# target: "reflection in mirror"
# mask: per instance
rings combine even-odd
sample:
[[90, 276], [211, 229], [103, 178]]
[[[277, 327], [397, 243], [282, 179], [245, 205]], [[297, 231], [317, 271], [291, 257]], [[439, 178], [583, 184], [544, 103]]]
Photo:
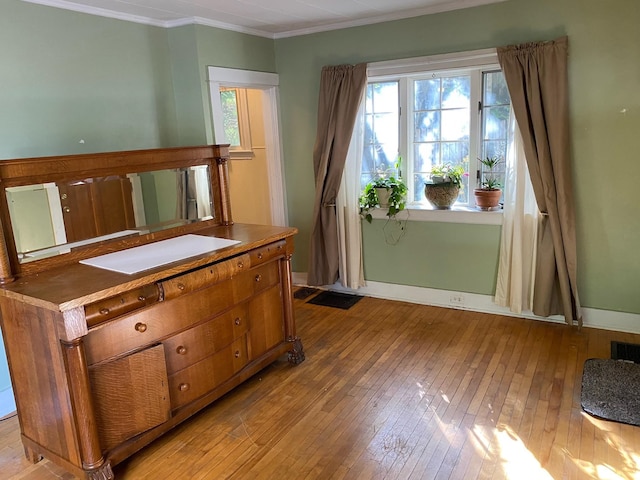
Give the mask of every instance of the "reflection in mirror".
[[135, 173], [125, 175], [91, 178], [74, 181], [12, 187], [6, 188], [6, 193], [18, 258], [23, 263], [67, 252], [73, 248], [115, 238], [145, 234], [193, 222], [212, 218], [213, 209], [208, 166], [203, 165], [186, 168]]

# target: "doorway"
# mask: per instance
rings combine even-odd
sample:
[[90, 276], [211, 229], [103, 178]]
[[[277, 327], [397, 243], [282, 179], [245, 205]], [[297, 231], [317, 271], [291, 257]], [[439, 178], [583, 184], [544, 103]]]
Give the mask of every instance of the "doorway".
[[[232, 216], [235, 223], [253, 223], [286, 226], [287, 219], [278, 120], [278, 88], [279, 80], [277, 74], [215, 67], [209, 67], [208, 72], [214, 132], [216, 143], [231, 143], [229, 168]], [[224, 128], [231, 123], [232, 131]]]

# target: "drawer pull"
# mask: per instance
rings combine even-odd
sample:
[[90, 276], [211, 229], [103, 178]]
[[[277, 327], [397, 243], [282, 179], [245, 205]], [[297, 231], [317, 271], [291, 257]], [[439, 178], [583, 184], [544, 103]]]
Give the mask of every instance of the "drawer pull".
[[147, 325], [144, 323], [138, 322], [140, 323], [136, 323], [135, 327], [134, 327], [137, 332], [144, 333], [147, 329]]
[[236, 326], [240, 326], [241, 325], [241, 321], [240, 317], [236, 317], [238, 318], [235, 318], [234, 323]]
[[181, 345], [177, 347], [176, 352], [180, 355], [185, 355], [187, 352], [187, 348]]
[[241, 355], [239, 350], [237, 350], [234, 355], [236, 357], [234, 358], [239, 358], [240, 356]]
[[105, 315], [109, 314], [110, 310], [107, 308], [101, 308], [99, 312], [101, 315]]
[[257, 259], [261, 259], [263, 258], [263, 254], [261, 253], [262, 252], [258, 253], [257, 257], [259, 258]]
[[142, 302], [146, 301], [146, 297], [144, 295], [140, 295], [139, 297], [138, 295], [138, 301]]
[[239, 269], [242, 269], [244, 267], [244, 263], [241, 261], [239, 261], [237, 265]]
[[181, 383], [178, 388], [181, 392], [185, 392], [189, 390], [190, 386], [188, 383]]
[[255, 277], [255, 281], [258, 282], [260, 282], [262, 280], [262, 276], [261, 274], [257, 274]]
[[177, 287], [179, 290], [183, 290], [185, 289], [185, 285], [183, 283], [179, 283], [178, 282]]

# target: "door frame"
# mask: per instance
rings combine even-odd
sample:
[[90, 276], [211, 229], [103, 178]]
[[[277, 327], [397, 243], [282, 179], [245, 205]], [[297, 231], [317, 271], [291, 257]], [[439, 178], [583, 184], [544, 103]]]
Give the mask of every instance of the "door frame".
[[222, 107], [220, 99], [220, 87], [232, 87], [263, 90], [264, 100], [263, 106], [268, 177], [272, 224], [276, 226], [287, 226], [288, 222], [284, 176], [281, 141], [279, 126], [279, 76], [274, 73], [252, 71], [228, 68], [209, 66], [207, 71], [211, 106], [214, 137], [217, 141], [224, 138]]

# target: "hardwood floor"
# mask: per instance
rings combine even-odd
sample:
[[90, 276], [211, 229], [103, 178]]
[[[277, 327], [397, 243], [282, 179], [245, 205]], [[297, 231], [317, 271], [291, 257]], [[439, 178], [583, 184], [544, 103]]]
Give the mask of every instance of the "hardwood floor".
[[[563, 325], [365, 298], [347, 311], [295, 301], [298, 330], [304, 344], [307, 360], [295, 367], [281, 359], [199, 414], [115, 468], [116, 479], [412, 479], [640, 479], [640, 428], [601, 420], [585, 415], [579, 407], [583, 362], [591, 357], [610, 358], [610, 340], [640, 343], [640, 336], [592, 329], [576, 330]], [[73, 478], [46, 460], [32, 466], [24, 459], [16, 417], [0, 422], [0, 478], [39, 480]]]

